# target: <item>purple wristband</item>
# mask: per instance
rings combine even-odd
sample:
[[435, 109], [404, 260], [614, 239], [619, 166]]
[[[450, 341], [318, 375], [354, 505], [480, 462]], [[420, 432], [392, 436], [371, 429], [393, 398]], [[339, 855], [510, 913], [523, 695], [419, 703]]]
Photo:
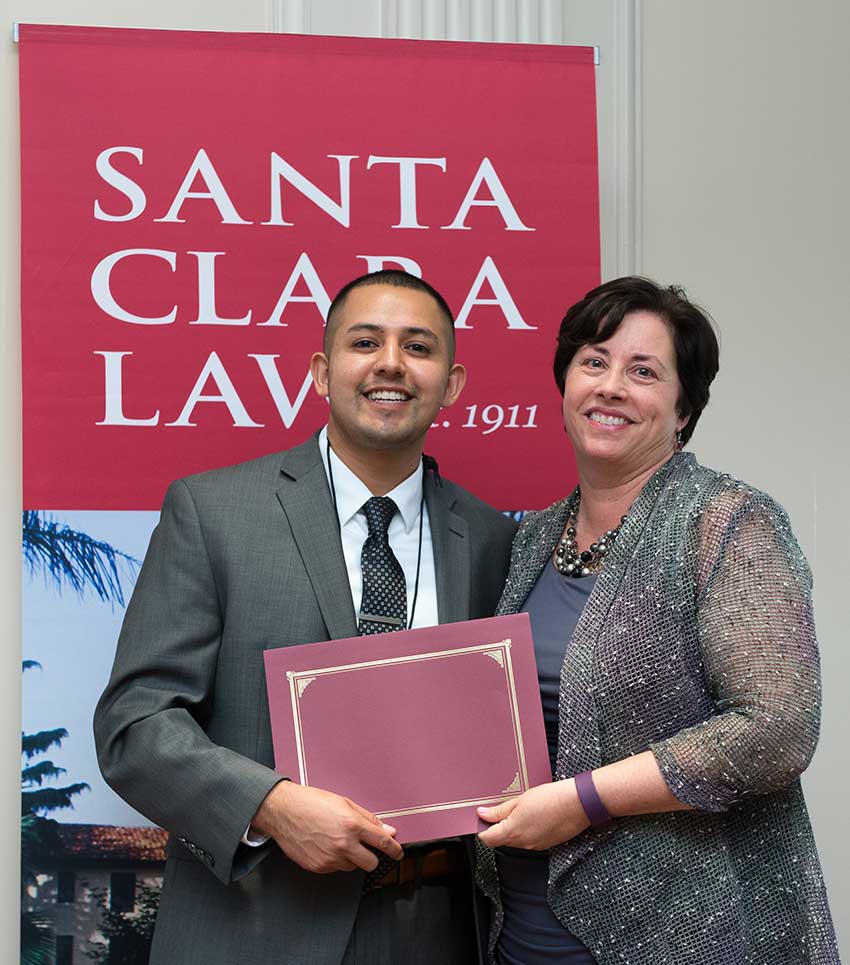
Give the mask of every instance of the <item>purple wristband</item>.
[[608, 826], [612, 820], [611, 816], [598, 794], [594, 784], [591, 771], [585, 771], [574, 776], [575, 784], [580, 802], [593, 829], [600, 830]]

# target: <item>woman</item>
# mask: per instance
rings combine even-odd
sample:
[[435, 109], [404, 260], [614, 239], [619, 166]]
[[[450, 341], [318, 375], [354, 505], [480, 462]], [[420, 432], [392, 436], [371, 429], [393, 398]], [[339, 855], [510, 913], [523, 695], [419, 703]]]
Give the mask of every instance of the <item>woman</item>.
[[526, 518], [515, 540], [511, 568], [498, 612], [530, 612], [555, 781], [479, 814], [492, 826], [480, 834], [478, 881], [495, 906], [491, 951], [499, 965], [569, 962], [584, 965], [795, 965], [838, 962], [838, 953], [818, 859], [798, 779], [811, 757], [818, 737], [820, 684], [808, 569], [782, 509], [768, 496], [728, 476], [704, 468], [682, 450], [708, 400], [718, 361], [717, 343], [709, 320], [676, 289], [664, 289], [643, 278], [624, 278], [601, 285], [568, 311], [560, 330], [553, 371], [563, 398], [564, 425], [575, 452], [580, 486], [567, 499]]

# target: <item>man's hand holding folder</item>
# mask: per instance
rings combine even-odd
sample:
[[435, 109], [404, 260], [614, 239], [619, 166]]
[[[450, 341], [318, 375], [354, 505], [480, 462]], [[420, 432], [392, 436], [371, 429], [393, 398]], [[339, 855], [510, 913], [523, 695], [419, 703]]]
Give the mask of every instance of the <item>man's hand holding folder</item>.
[[286, 855], [303, 869], [316, 873], [327, 873], [360, 869], [371, 871], [377, 867], [378, 857], [368, 848], [373, 848], [398, 861], [403, 855], [403, 850], [394, 837], [397, 829], [384, 823], [374, 814], [345, 797], [332, 792], [283, 780], [274, 787], [265, 798], [251, 823], [252, 828], [273, 838]]

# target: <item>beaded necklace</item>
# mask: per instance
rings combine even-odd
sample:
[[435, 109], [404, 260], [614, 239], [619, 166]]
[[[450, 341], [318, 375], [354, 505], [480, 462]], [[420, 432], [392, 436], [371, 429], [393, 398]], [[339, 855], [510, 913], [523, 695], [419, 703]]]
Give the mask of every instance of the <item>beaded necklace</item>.
[[576, 540], [576, 525], [580, 502], [580, 490], [577, 489], [566, 524], [565, 533], [557, 545], [554, 562], [556, 568], [562, 575], [574, 578], [586, 577], [598, 572], [601, 568], [605, 557], [611, 550], [627, 517], [622, 515], [619, 526], [606, 531], [584, 551], [578, 552]]

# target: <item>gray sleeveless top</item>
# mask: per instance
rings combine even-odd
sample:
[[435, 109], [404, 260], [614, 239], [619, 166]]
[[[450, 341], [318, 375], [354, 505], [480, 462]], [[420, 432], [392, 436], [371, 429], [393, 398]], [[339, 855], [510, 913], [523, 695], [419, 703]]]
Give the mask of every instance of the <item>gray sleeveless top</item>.
[[546, 734], [552, 773], [555, 773], [558, 742], [558, 715], [560, 675], [567, 647], [596, 580], [596, 575], [578, 579], [561, 575], [550, 561], [543, 569], [520, 611], [529, 613], [533, 638]]

